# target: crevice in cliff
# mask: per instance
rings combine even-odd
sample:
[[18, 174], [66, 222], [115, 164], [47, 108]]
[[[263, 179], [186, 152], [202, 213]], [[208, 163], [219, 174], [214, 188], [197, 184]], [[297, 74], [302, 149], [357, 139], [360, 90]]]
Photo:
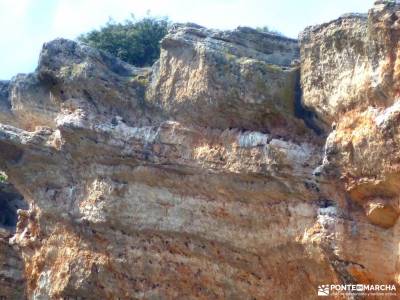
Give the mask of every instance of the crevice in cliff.
[[295, 116], [298, 118], [303, 120], [306, 126], [313, 130], [318, 136], [320, 136], [324, 135], [325, 131], [319, 123], [317, 115], [312, 111], [304, 107], [302, 103], [302, 91], [300, 79], [300, 72], [299, 69], [296, 73], [296, 79], [295, 77], [296, 82], [295, 87]]
[[18, 209], [27, 209], [28, 205], [22, 196], [15, 188], [13, 185], [7, 182], [2, 182], [0, 185], [0, 227], [9, 231], [13, 233], [15, 232], [16, 226], [18, 219], [18, 215], [17, 213]]
[[26, 281], [24, 273], [24, 264], [20, 250], [15, 246], [10, 244], [10, 239], [15, 234], [18, 218], [17, 209], [27, 209], [28, 206], [19, 192], [15, 188], [15, 187], [6, 180], [6, 176], [1, 171], [0, 194], [0, 299], [27, 299], [26, 294]]

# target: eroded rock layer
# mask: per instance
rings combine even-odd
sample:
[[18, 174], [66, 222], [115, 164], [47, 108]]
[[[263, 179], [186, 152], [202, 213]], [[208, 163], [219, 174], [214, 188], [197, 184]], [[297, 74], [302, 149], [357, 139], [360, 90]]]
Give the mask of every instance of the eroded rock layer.
[[400, 9], [396, 4], [377, 3], [367, 16], [351, 15], [304, 31], [298, 41], [245, 28], [224, 32], [206, 29], [194, 24], [176, 24], [162, 42], [161, 59], [151, 68], [135, 68], [102, 52], [68, 40], [58, 39], [44, 45], [36, 72], [28, 75], [18, 75], [8, 82], [0, 82], [0, 167], [29, 204], [29, 209], [19, 210], [16, 233], [5, 246], [21, 254], [25, 276], [19, 277], [28, 299], [285, 299], [314, 299], [318, 284], [381, 283], [399, 285], [399, 253], [397, 141], [397, 19]]

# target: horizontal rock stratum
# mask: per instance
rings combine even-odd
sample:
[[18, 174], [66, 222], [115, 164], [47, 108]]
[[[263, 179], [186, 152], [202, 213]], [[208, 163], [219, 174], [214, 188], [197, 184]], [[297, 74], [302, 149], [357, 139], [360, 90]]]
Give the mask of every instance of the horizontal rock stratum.
[[400, 290], [399, 244], [400, 136], [399, 76], [400, 72], [400, 5], [379, 0], [367, 15], [345, 15], [334, 21], [305, 29], [296, 40], [241, 27], [232, 31], [210, 30], [194, 24], [175, 24], [162, 42], [160, 59], [150, 68], [135, 68], [103, 52], [69, 40], [59, 39], [44, 44], [36, 72], [0, 82], [0, 169], [6, 172], [11, 185], [2, 186], [0, 204], [0, 296], [12, 299], [316, 299], [318, 284], [393, 284]]

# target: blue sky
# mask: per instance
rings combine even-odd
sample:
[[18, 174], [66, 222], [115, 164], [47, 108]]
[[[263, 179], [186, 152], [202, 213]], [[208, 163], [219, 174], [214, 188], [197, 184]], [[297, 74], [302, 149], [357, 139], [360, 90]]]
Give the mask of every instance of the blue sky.
[[101, 26], [111, 17], [117, 21], [126, 19], [132, 12], [136, 17], [144, 16], [148, 10], [154, 16], [168, 16], [174, 22], [193, 22], [208, 27], [224, 29], [231, 29], [240, 25], [253, 27], [266, 25], [291, 37], [296, 37], [304, 27], [328, 21], [348, 12], [366, 12], [373, 4], [374, 0], [296, 0], [203, 0], [199, 1], [177, 0], [0, 0], [0, 79], [9, 79], [17, 73], [24, 73], [33, 71], [36, 65], [41, 46], [44, 42], [58, 37], [62, 37], [74, 39], [79, 34]]

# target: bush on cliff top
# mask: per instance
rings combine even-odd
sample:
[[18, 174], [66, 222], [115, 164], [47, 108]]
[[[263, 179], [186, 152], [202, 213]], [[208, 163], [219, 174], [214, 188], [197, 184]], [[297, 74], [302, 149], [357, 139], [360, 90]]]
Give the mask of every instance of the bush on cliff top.
[[[139, 67], [150, 66], [159, 58], [160, 52], [160, 41], [167, 33], [171, 23], [167, 17], [160, 18], [149, 16], [136, 20], [132, 14], [131, 18], [121, 22], [116, 22], [111, 19], [102, 27], [98, 30], [93, 30], [78, 37], [78, 41], [85, 43], [92, 47], [105, 51], [115, 56], [128, 63]], [[267, 26], [255, 28], [260, 31], [282, 36], [285, 36], [278, 31], [272, 30]]]
[[131, 18], [121, 23], [117, 23], [111, 19], [99, 30], [93, 30], [78, 37], [78, 40], [87, 44], [92, 47], [103, 50], [117, 57], [126, 62], [139, 67], [148, 66], [152, 65], [159, 57], [160, 51], [160, 41], [166, 34], [170, 23], [167, 18], [159, 18], [148, 16], [137, 21], [132, 14]]
[[255, 29], [259, 31], [272, 34], [280, 36], [283, 36], [284, 38], [285, 35], [279, 31], [271, 29], [267, 26], [264, 26], [260, 27], [256, 27]]

